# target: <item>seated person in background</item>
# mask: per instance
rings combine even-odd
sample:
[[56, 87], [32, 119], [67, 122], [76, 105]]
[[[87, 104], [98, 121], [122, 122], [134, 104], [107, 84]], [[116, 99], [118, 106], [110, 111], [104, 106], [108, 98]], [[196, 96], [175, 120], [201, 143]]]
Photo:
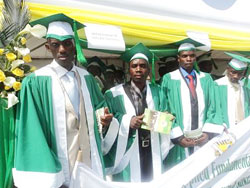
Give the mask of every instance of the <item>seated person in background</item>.
[[162, 78], [165, 74], [173, 71], [177, 69], [178, 69], [178, 63], [176, 57], [163, 57], [165, 58], [161, 58], [161, 62], [158, 63], [159, 67], [158, 71], [159, 75], [159, 79], [156, 81], [159, 85], [161, 82]]
[[241, 56], [235, 54], [226, 53], [234, 58], [228, 63], [226, 70], [226, 76], [215, 81], [218, 85], [218, 92], [220, 97], [220, 101], [224, 119], [224, 123], [226, 124], [228, 128], [237, 124], [244, 119], [249, 116], [250, 112], [250, 89], [244, 84], [247, 80], [241, 80], [245, 77], [248, 67], [248, 63], [250, 63], [250, 59], [245, 58]]
[[88, 59], [87, 69], [88, 71], [89, 72], [94, 76], [100, 89], [103, 90], [105, 81], [104, 82], [103, 75], [103, 74], [105, 70], [106, 65], [101, 61], [101, 59], [96, 56], [93, 57]]
[[203, 72], [210, 73], [210, 74], [213, 79], [214, 80], [219, 79], [217, 78], [224, 77], [222, 76], [224, 75], [220, 76], [213, 74], [211, 74], [211, 73], [213, 69], [213, 68], [218, 69], [218, 68], [214, 61], [211, 57], [211, 52], [207, 52], [207, 53], [200, 55], [202, 56], [197, 57], [197, 61], [199, 69]]
[[125, 74], [122, 68], [120, 67], [116, 67], [115, 76], [115, 85], [117, 85], [121, 84], [125, 82]]
[[114, 65], [113, 64], [111, 65], [106, 66], [105, 73], [104, 72], [105, 82], [103, 92], [103, 93], [107, 90], [114, 86], [115, 86], [115, 73], [116, 69]]

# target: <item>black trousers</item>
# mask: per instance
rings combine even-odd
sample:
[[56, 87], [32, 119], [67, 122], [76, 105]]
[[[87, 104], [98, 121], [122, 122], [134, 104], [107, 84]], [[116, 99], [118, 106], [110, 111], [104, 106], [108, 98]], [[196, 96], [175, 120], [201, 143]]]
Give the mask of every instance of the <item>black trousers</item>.
[[[153, 178], [153, 172], [152, 157], [151, 146], [150, 131], [141, 129], [138, 129], [139, 141], [139, 149], [140, 157], [141, 175], [141, 181], [144, 182], [148, 182], [152, 180]], [[147, 138], [148, 142], [146, 141], [146, 145], [145, 142], [143, 145], [143, 138]], [[144, 148], [143, 146], [144, 144]], [[147, 144], [148, 143], [148, 146]], [[146, 146], [148, 147], [145, 147]]]

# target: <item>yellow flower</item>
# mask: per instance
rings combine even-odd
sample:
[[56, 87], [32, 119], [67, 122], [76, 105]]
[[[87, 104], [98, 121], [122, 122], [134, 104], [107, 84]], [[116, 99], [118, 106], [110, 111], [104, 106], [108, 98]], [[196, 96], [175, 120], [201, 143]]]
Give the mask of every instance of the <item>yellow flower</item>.
[[14, 90], [17, 91], [21, 89], [21, 82], [15, 82], [13, 85]]
[[25, 63], [29, 63], [33, 61], [32, 60], [30, 54], [26, 54], [28, 55], [23, 56], [23, 60]]
[[5, 86], [4, 89], [7, 90], [11, 89], [11, 87], [7, 86]]
[[4, 51], [4, 49], [2, 48], [0, 48], [0, 55], [3, 55]]
[[9, 52], [11, 53], [7, 53], [6, 56], [9, 61], [14, 61], [15, 60], [17, 56], [13, 53]]
[[25, 45], [27, 41], [25, 37], [21, 37], [20, 41], [22, 45]]
[[3, 71], [0, 70], [0, 82], [1, 82], [5, 81], [6, 77]]
[[30, 72], [34, 72], [37, 68], [34, 66], [32, 66], [30, 70]]
[[22, 77], [24, 76], [24, 71], [19, 68], [15, 68], [12, 72], [13, 74], [17, 76]]

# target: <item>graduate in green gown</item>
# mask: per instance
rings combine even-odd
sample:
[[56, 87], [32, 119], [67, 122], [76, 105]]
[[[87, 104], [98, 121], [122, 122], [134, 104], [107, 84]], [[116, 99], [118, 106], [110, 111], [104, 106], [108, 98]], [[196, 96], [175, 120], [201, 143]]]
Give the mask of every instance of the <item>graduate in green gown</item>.
[[[56, 14], [36, 21], [32, 25], [41, 24], [48, 28], [47, 35], [47, 41], [45, 45], [48, 51], [52, 53], [53, 61], [48, 65], [36, 71], [31, 75], [24, 79], [20, 95], [20, 102], [17, 109], [15, 162], [13, 172], [14, 182], [17, 187], [68, 187], [73, 180], [72, 175], [72, 171], [80, 165], [92, 170], [95, 174], [101, 178], [105, 178], [104, 165], [102, 154], [101, 137], [98, 130], [98, 126], [95, 111], [105, 105], [105, 100], [93, 76], [84, 69], [75, 66], [76, 58], [75, 60], [77, 40], [72, 28], [77, 29], [82, 28], [81, 24], [62, 14]], [[104, 114], [101, 119], [101, 124], [105, 127], [113, 123], [112, 114], [109, 114], [106, 107]]]
[[196, 49], [194, 45], [189, 43], [183, 43], [178, 49], [178, 55], [179, 69], [167, 74], [163, 77], [161, 86], [162, 90], [162, 97], [167, 99], [171, 113], [176, 116], [176, 121], [171, 132], [171, 139], [175, 146], [170, 151], [167, 157], [166, 162], [169, 168], [185, 159], [187, 157], [208, 141], [209, 137], [214, 133], [218, 134], [222, 133], [224, 129], [220, 106], [219, 105], [219, 99], [216, 95], [215, 90], [215, 86], [211, 77], [209, 74], [199, 71], [196, 62], [196, 55], [195, 53]]
[[163, 169], [163, 161], [167, 154], [169, 149], [170, 140], [170, 136], [166, 134], [164, 135], [151, 131], [145, 130], [140, 128], [143, 122], [143, 114], [146, 107], [153, 110], [160, 110], [160, 89], [158, 85], [150, 83], [146, 80], [150, 71], [149, 63], [153, 63], [155, 56], [141, 43], [139, 43], [126, 52], [120, 57], [129, 64], [129, 71], [131, 79], [128, 83], [118, 85], [105, 92], [105, 97], [110, 111], [119, 122], [120, 126], [116, 141], [112, 148], [105, 157], [107, 166], [107, 171], [109, 174], [113, 174], [113, 181], [140, 182], [150, 181], [162, 173]]
[[237, 124], [244, 119], [249, 116], [250, 110], [250, 90], [245, 84], [245, 80], [243, 80], [246, 74], [248, 67], [248, 63], [250, 63], [250, 59], [245, 58], [239, 55], [234, 54], [230, 53], [226, 53], [233, 58], [228, 64], [226, 71], [226, 75], [222, 78], [215, 81], [218, 85], [220, 100], [222, 110], [224, 119], [224, 123], [226, 124], [228, 128]]

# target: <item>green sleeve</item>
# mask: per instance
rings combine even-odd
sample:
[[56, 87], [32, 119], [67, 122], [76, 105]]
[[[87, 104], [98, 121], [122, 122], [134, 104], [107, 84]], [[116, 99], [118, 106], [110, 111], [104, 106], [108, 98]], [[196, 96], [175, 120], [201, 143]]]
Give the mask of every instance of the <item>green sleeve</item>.
[[[105, 93], [105, 98], [108, 106], [111, 112], [118, 121], [120, 125], [121, 124], [123, 116], [127, 114], [124, 104], [124, 99], [123, 95], [119, 95], [114, 97], [111, 91], [109, 90], [108, 89]], [[105, 157], [105, 161], [108, 167], [113, 165], [114, 163], [116, 153], [117, 141], [118, 137], [117, 137], [115, 142], [110, 151]], [[131, 129], [132, 130], [129, 134], [128, 140], [126, 148], [126, 152], [129, 149], [134, 141], [135, 137], [135, 131]]]
[[228, 110], [228, 101], [227, 90], [227, 86], [225, 85], [218, 85], [215, 81], [215, 92], [218, 93], [218, 96], [220, 100], [219, 100], [221, 111], [222, 109], [222, 113], [223, 121], [227, 126], [229, 128]]
[[183, 131], [183, 117], [182, 104], [181, 97], [180, 84], [180, 80], [172, 80], [170, 76], [170, 74], [165, 74], [167, 75], [164, 75], [161, 85], [161, 92], [160, 96], [161, 100], [161, 110], [163, 111], [167, 111], [169, 112], [175, 116], [175, 120], [172, 127], [173, 128], [180, 126], [180, 127]]
[[247, 118], [250, 114], [250, 88], [246, 86], [243, 86], [244, 96], [244, 106], [245, 118]]
[[96, 82], [95, 78], [91, 75], [86, 75], [85, 78], [86, 82], [90, 95], [91, 100], [94, 110], [96, 110], [102, 107], [106, 106], [106, 103], [103, 95], [99, 87]]
[[154, 103], [155, 110], [162, 111], [161, 108], [161, 100], [160, 93], [161, 93], [160, 91], [161, 89], [159, 85], [155, 84], [151, 84], [149, 85], [151, 90], [152, 96]]
[[220, 104], [220, 99], [219, 94], [216, 90], [215, 82], [212, 79], [210, 75], [206, 73], [204, 78], [201, 79], [201, 84], [204, 94], [205, 109], [203, 122], [206, 123], [210, 123], [220, 125], [224, 124], [223, 123], [223, 119], [222, 110]]
[[56, 137], [54, 129], [53, 108], [52, 94], [51, 81], [51, 77], [40, 76], [36, 77], [32, 75], [25, 78], [22, 83], [22, 88], [20, 94], [20, 102], [17, 107], [16, 135], [16, 139], [15, 168], [20, 171], [48, 172], [52, 173], [56, 173], [61, 171], [61, 165], [57, 157]]

